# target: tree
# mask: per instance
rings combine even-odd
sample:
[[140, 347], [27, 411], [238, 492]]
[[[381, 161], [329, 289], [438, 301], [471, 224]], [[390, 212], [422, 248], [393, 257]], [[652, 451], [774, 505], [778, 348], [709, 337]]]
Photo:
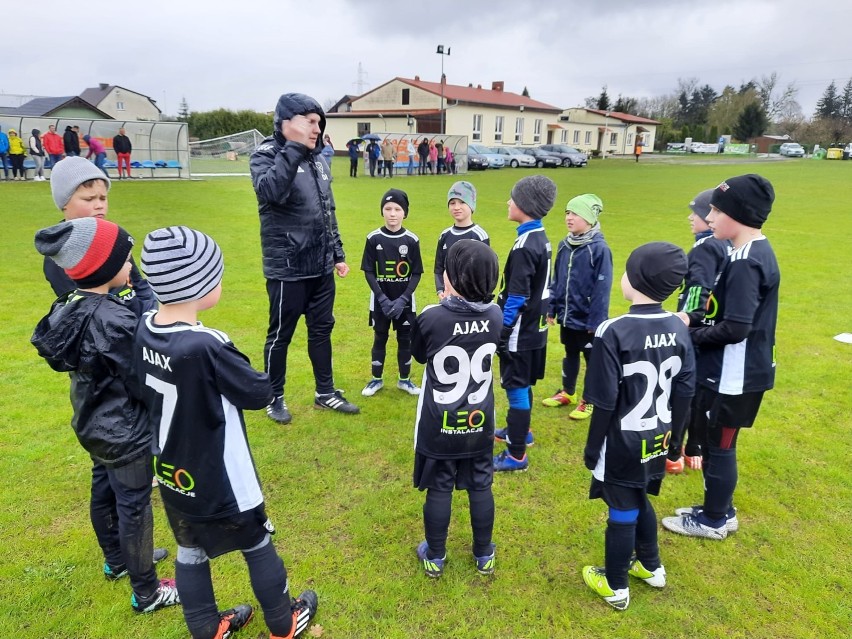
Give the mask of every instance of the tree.
[[525, 86], [523, 90], [521, 95], [525, 97], [530, 97], [530, 95], [527, 87]]
[[795, 99], [798, 91], [793, 82], [789, 84], [783, 89], [779, 90], [778, 86], [779, 78], [777, 73], [773, 72], [768, 76], [762, 76], [760, 80], [753, 83], [757, 92], [764, 110], [769, 120], [774, 121], [788, 113], [792, 105], [799, 106]]
[[849, 124], [852, 124], [852, 78], [847, 83], [844, 88], [842, 97], [840, 99], [840, 111], [839, 116]]
[[609, 111], [611, 106], [610, 99], [607, 92], [607, 87], [608, 86], [604, 85], [600, 94], [597, 99], [596, 108], [599, 110]]
[[761, 135], [765, 132], [768, 126], [769, 122], [765, 112], [759, 101], [754, 101], [744, 107], [733, 129], [734, 136], [739, 140], [744, 142]]
[[828, 119], [838, 117], [842, 107], [841, 103], [841, 99], [838, 95], [835, 83], [833, 79], [830, 84], [826, 89], [823, 95], [817, 103], [814, 117], [818, 119]]
[[710, 126], [715, 126], [721, 134], [733, 134], [733, 129], [745, 107], [749, 104], [759, 102], [759, 98], [754, 88], [744, 85], [737, 89], [729, 85], [723, 89], [722, 94], [718, 97], [709, 111], [707, 121]]
[[273, 128], [272, 123], [272, 116], [248, 110], [244, 110], [236, 112], [224, 109], [219, 109], [214, 111], [204, 112], [192, 112], [188, 120], [190, 136], [204, 140], [224, 136], [249, 130], [256, 129], [266, 135], [271, 134]]
[[179, 107], [177, 121], [187, 122], [189, 119], [189, 108], [187, 100], [184, 95], [181, 100]]
[[629, 97], [623, 97], [620, 93], [612, 109], [611, 110], [627, 114], [637, 115], [637, 100]]

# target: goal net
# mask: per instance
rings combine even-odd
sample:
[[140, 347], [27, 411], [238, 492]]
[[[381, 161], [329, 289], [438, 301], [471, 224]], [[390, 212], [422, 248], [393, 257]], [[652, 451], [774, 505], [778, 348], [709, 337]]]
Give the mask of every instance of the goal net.
[[198, 141], [189, 143], [191, 162], [192, 174], [200, 176], [243, 175], [249, 175], [249, 158], [251, 154], [266, 136], [255, 129], [213, 139]]

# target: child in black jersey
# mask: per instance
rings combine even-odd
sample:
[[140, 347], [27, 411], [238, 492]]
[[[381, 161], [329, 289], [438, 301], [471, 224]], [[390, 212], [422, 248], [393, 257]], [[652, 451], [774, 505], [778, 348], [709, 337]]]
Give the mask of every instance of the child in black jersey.
[[180, 603], [174, 580], [159, 580], [154, 562], [167, 556], [165, 549], [153, 549], [153, 531], [151, 451], [152, 435], [134, 371], [132, 341], [138, 318], [115, 292], [127, 283], [132, 267], [130, 256], [133, 240], [124, 229], [97, 216], [82, 216], [39, 231], [35, 238], [36, 249], [76, 286], [55, 301], [48, 316], [41, 320], [33, 333], [32, 342], [54, 371], [68, 372], [71, 379], [72, 428], [93, 462], [90, 511], [92, 524], [105, 559], [104, 576], [112, 582], [128, 574], [132, 589], [131, 606], [135, 611], [144, 613]]
[[654, 242], [639, 247], [630, 254], [621, 283], [624, 297], [632, 303], [628, 314], [605, 321], [596, 331], [584, 394], [595, 407], [591, 419], [584, 455], [585, 466], [593, 472], [589, 497], [602, 499], [609, 509], [605, 541], [605, 567], [584, 566], [582, 573], [586, 585], [617, 610], [625, 610], [629, 604], [628, 574], [641, 579], [653, 587], [661, 588], [666, 585], [666, 573], [659, 556], [656, 515], [647, 495], [657, 495], [665, 472], [665, 459], [672, 429], [682, 427], [694, 389], [695, 377], [694, 355], [688, 332], [678, 317], [662, 309], [662, 302], [679, 287], [687, 270], [686, 256], [681, 249], [670, 243]]
[[448, 210], [454, 221], [454, 225], [442, 231], [438, 240], [435, 259], [434, 274], [436, 289], [439, 299], [444, 296], [444, 281], [443, 277], [446, 257], [449, 250], [454, 243], [462, 239], [469, 239], [490, 244], [489, 236], [484, 229], [471, 220], [476, 208], [477, 195], [475, 187], [468, 181], [458, 181], [451, 186], [447, 194], [447, 204]]
[[[715, 238], [706, 221], [710, 211], [710, 201], [713, 189], [708, 189], [698, 194], [689, 204], [691, 212], [688, 218], [696, 241], [687, 256], [688, 271], [678, 297], [678, 312], [695, 313], [697, 317], [707, 314], [707, 301], [716, 279], [730, 253], [731, 245], [729, 241]], [[690, 412], [685, 446], [681, 447], [682, 433], [673, 433], [666, 465], [667, 473], [680, 474], [686, 466], [694, 470], [700, 470], [702, 466], [701, 447], [698, 433], [704, 431], [703, 425], [706, 421], [706, 417], [695, 405]], [[708, 320], [712, 321], [716, 311], [712, 309]]]
[[268, 375], [255, 370], [224, 333], [198, 323], [197, 314], [213, 307], [219, 302], [224, 265], [220, 248], [209, 236], [186, 227], [176, 226], [152, 231], [145, 239], [141, 263], [161, 307], [144, 315], [135, 336], [135, 361], [154, 436], [154, 469], [169, 522], [177, 543], [176, 580], [184, 608], [184, 618], [194, 639], [228, 636], [248, 623], [253, 613], [251, 606], [241, 605], [223, 612], [218, 611], [211, 578], [209, 559], [239, 549], [247, 563], [254, 593], [260, 603], [271, 637], [295, 637], [307, 627], [317, 608], [317, 595], [308, 589], [295, 600], [290, 600], [287, 572], [269, 537], [274, 530], [266, 515], [263, 496], [246, 435], [242, 409], [259, 410], [271, 402], [273, 393]]
[[383, 387], [383, 373], [389, 330], [392, 324], [397, 334], [397, 358], [399, 370], [397, 388], [411, 395], [419, 395], [420, 389], [410, 380], [411, 360], [411, 326], [415, 318], [416, 306], [414, 294], [423, 273], [423, 268], [418, 237], [401, 226], [409, 211], [409, 202], [406, 192], [396, 189], [391, 189], [382, 196], [380, 211], [385, 220], [385, 225], [367, 235], [361, 266], [371, 291], [369, 321], [374, 331], [374, 341], [371, 354], [372, 368], [372, 378], [362, 390], [362, 396], [372, 396]]
[[773, 388], [775, 375], [775, 330], [777, 321], [780, 272], [774, 252], [761, 230], [774, 202], [774, 190], [769, 181], [759, 175], [749, 174], [728, 179], [715, 188], [710, 199], [711, 209], [707, 219], [715, 238], [732, 241], [733, 251], [725, 262], [711, 294], [708, 313], [680, 313], [698, 350], [696, 409], [708, 415], [705, 432], [701, 435], [704, 481], [704, 499], [701, 505], [676, 509], [676, 517], [663, 518], [662, 525], [671, 531], [688, 536], [722, 540], [740, 528], [733, 497], [738, 477], [736, 454], [736, 443], [740, 429], [752, 427], [759, 410], [764, 392]]
[[528, 467], [526, 448], [534, 442], [530, 428], [533, 384], [544, 376], [548, 325], [546, 320], [548, 304], [552, 249], [543, 227], [542, 218], [546, 216], [555, 202], [557, 191], [555, 183], [543, 175], [534, 175], [523, 178], [514, 185], [508, 203], [508, 219], [518, 224], [517, 236], [505, 264], [498, 302], [503, 311], [501, 338], [499, 344], [501, 385], [506, 391], [509, 402], [505, 428], [496, 431], [495, 438], [506, 443], [508, 448], [494, 457], [494, 471], [525, 471]]
[[417, 361], [425, 364], [422, 393], [418, 401], [415, 431], [415, 461], [413, 479], [416, 488], [427, 491], [423, 512], [426, 539], [417, 547], [417, 555], [427, 575], [436, 578], [441, 576], [446, 560], [446, 542], [450, 520], [453, 489], [468, 490], [475, 568], [483, 575], [494, 571], [495, 549], [492, 539], [494, 512], [492, 455], [494, 426], [493, 359], [500, 333], [502, 315], [498, 306], [491, 302], [498, 275], [498, 258], [491, 248], [479, 241], [461, 240], [453, 245], [447, 255], [444, 287], [445, 295], [440, 304], [427, 306], [416, 320], [412, 340], [412, 354]]

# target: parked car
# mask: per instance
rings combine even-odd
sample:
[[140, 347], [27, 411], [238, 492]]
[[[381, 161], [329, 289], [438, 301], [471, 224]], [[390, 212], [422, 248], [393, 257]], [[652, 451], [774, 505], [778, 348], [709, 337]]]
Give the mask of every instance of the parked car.
[[488, 158], [475, 152], [468, 147], [467, 164], [469, 170], [486, 170], [489, 166], [489, 162]]
[[535, 157], [528, 154], [516, 147], [490, 147], [493, 151], [503, 156], [504, 162], [513, 168], [522, 167], [534, 167], [536, 163]]
[[573, 147], [561, 144], [548, 144], [538, 147], [543, 150], [553, 154], [561, 158], [563, 167], [583, 167], [587, 165], [589, 156]]
[[531, 155], [536, 159], [536, 168], [555, 168], [561, 166], [563, 159], [538, 147], [520, 147], [520, 150], [527, 154]]
[[489, 168], [495, 169], [505, 167], [505, 162], [504, 157], [499, 154], [494, 152], [489, 148], [481, 144], [469, 144], [468, 147], [469, 151], [487, 158], [489, 163]]
[[779, 155], [787, 157], [804, 157], [805, 151], [803, 147], [798, 143], [782, 143], [779, 149]]

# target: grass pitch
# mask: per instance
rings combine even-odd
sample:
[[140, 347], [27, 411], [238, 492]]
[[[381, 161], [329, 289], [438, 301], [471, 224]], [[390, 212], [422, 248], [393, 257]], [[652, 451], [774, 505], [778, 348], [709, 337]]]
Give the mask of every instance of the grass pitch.
[[[564, 410], [543, 408], [537, 403], [559, 385], [561, 349], [555, 329], [549, 335], [548, 377], [536, 386], [533, 425], [536, 437], [529, 473], [495, 477], [497, 569], [492, 579], [477, 575], [472, 565], [466, 494], [456, 496], [448, 546], [449, 561], [442, 580], [427, 580], [414, 559], [414, 547], [422, 538], [422, 495], [410, 486], [415, 400], [389, 385], [373, 398], [361, 398], [360, 390], [370, 377], [371, 332], [367, 324], [368, 288], [359, 270], [365, 235], [380, 225], [379, 198], [390, 185], [407, 190], [412, 204], [406, 226], [420, 236], [426, 269], [417, 297], [420, 306], [435, 300], [431, 272], [438, 233], [452, 223], [444, 204], [450, 176], [348, 179], [348, 161], [337, 157], [333, 165], [338, 216], [352, 274], [338, 283], [334, 348], [336, 382], [363, 410], [359, 416], [345, 417], [311, 409], [313, 385], [302, 326], [291, 347], [287, 397], [295, 421], [287, 428], [272, 424], [261, 411], [245, 416], [270, 515], [279, 530], [274, 540], [288, 567], [293, 593], [310, 586], [320, 594], [319, 623], [324, 637], [642, 637], [846, 637], [851, 623], [852, 474], [849, 462], [852, 347], [832, 340], [834, 334], [852, 331], [848, 300], [852, 299], [852, 163], [797, 160], [751, 164], [689, 162], [673, 165], [643, 157], [638, 165], [628, 160], [595, 161], [586, 169], [547, 171], [560, 187], [557, 206], [544, 222], [554, 248], [565, 233], [562, 210], [572, 195], [596, 192], [606, 204], [600, 223], [614, 254], [615, 272], [611, 316], [626, 311], [617, 283], [630, 250], [648, 240], [669, 240], [689, 249], [688, 202], [696, 193], [740, 172], [760, 172], [774, 183], [778, 199], [765, 230], [776, 251], [782, 272], [776, 389], [767, 394], [756, 426], [740, 437], [738, 503], [741, 530], [722, 543], [684, 538], [660, 530], [661, 552], [670, 583], [663, 591], [632, 582], [630, 609], [619, 614], [583, 586], [580, 567], [603, 562], [604, 504], [587, 499], [589, 475], [581, 463], [586, 426], [570, 423]], [[59, 220], [46, 183], [0, 183], [0, 199], [6, 231], [1, 235], [0, 450], [7, 469], [0, 514], [0, 609], [6, 630], [17, 637], [187, 637], [178, 608], [142, 617], [130, 612], [128, 582], [107, 583], [101, 575], [102, 560], [88, 518], [89, 459], [71, 432], [67, 377], [51, 371], [28, 342], [32, 329], [53, 300], [31, 240], [36, 230]], [[254, 193], [247, 177], [199, 181], [113, 183], [109, 218], [130, 230], [139, 245], [146, 232], [161, 225], [186, 224], [209, 233], [223, 246], [226, 265], [222, 303], [200, 317], [205, 324], [221, 329], [260, 367], [267, 312]], [[479, 192], [476, 220], [486, 228], [502, 263], [515, 236], [504, 205], [514, 182], [529, 171], [506, 169], [467, 175]], [[220, 609], [254, 600], [243, 560], [237, 553], [211, 562]], [[667, 478], [654, 504], [659, 517], [701, 499], [702, 475], [694, 472]], [[159, 498], [155, 495], [156, 544], [175, 549]], [[261, 613], [244, 636], [265, 636]], [[390, 340], [386, 381], [394, 379], [394, 340]], [[505, 395], [497, 388], [498, 421], [505, 415]], [[159, 566], [162, 577], [174, 576], [171, 558]]]

